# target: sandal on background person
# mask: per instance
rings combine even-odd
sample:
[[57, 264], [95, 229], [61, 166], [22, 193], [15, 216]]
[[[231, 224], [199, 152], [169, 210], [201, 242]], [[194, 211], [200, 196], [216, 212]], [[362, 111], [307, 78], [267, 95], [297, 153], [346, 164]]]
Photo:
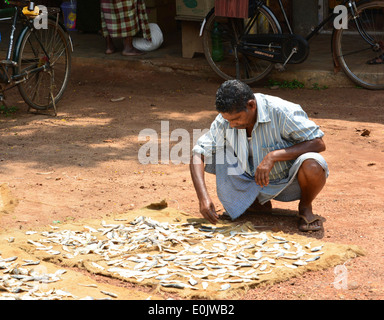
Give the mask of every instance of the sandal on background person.
[[370, 65], [384, 64], [384, 53], [379, 56], [373, 59], [367, 61], [366, 63]]

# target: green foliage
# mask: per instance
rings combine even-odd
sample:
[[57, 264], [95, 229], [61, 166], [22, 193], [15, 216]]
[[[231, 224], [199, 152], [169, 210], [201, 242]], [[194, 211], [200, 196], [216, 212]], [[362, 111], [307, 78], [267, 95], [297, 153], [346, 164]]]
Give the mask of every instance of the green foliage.
[[15, 106], [12, 106], [8, 107], [4, 105], [1, 105], [0, 108], [0, 115], [3, 115], [7, 117], [11, 115], [16, 113], [18, 110], [19, 109]]
[[287, 80], [280, 82], [282, 81], [280, 81], [269, 79], [268, 81], [269, 85], [267, 86], [272, 87], [277, 86], [280, 88], [296, 89], [300, 89], [305, 87], [304, 83], [301, 82], [295, 79], [291, 81], [287, 81]]
[[[305, 84], [295, 79], [291, 81], [286, 81], [288, 80], [282, 81], [274, 80], [269, 78], [268, 83], [268, 87], [270, 88], [275, 87], [273, 88], [280, 87], [278, 88], [296, 89], [300, 89], [305, 88]], [[321, 90], [328, 89], [327, 85], [320, 86], [318, 83], [313, 83], [311, 89], [316, 90]]]
[[328, 86], [324, 85], [325, 86], [319, 86], [318, 83], [314, 83], [312, 86], [312, 89], [315, 90], [321, 90], [328, 89]]

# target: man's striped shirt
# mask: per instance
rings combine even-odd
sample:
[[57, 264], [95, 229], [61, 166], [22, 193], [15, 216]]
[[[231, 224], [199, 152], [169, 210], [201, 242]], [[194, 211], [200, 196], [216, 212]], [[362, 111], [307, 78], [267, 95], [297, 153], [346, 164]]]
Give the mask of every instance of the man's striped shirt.
[[[194, 153], [204, 154], [205, 159], [205, 163], [210, 163], [213, 154], [227, 146], [226, 149], [232, 149], [237, 157], [238, 164], [242, 171], [254, 176], [255, 170], [266, 155], [270, 152], [274, 150], [286, 148], [298, 143], [322, 137], [324, 134], [314, 122], [308, 119], [306, 112], [302, 109], [300, 105], [276, 97], [258, 93], [255, 97], [257, 105], [257, 120], [253, 129], [250, 143], [248, 141], [246, 129], [233, 129], [229, 126], [229, 122], [219, 114], [213, 122], [208, 132], [199, 138], [193, 149]], [[270, 183], [286, 178], [294, 160], [276, 162], [270, 173]], [[249, 150], [253, 151], [250, 157]]]

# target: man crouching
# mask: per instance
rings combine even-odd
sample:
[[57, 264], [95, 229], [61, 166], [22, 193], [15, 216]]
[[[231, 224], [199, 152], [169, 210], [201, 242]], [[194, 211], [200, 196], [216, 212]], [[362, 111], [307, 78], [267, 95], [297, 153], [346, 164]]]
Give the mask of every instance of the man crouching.
[[271, 209], [270, 200], [285, 201], [300, 200], [298, 210], [300, 231], [316, 231], [322, 229], [322, 222], [312, 212], [312, 202], [324, 186], [329, 173], [327, 163], [319, 153], [326, 149], [322, 138], [324, 134], [314, 122], [308, 119], [307, 115], [299, 105], [271, 96], [258, 93], [254, 94], [250, 87], [238, 80], [228, 80], [221, 85], [216, 94], [216, 109], [219, 113], [207, 133], [200, 137], [194, 147], [190, 167], [191, 175], [199, 201], [201, 214], [214, 225], [219, 219], [205, 185], [204, 172], [215, 173], [217, 194], [227, 214], [234, 220], [248, 210], [261, 205]]

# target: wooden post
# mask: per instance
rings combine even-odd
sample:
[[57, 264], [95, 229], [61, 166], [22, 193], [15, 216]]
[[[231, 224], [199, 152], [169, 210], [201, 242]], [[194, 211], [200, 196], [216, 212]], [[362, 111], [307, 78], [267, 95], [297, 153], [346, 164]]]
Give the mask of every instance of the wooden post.
[[248, 14], [249, 0], [215, 0], [215, 14], [216, 16], [220, 16], [238, 18], [248, 18]]

